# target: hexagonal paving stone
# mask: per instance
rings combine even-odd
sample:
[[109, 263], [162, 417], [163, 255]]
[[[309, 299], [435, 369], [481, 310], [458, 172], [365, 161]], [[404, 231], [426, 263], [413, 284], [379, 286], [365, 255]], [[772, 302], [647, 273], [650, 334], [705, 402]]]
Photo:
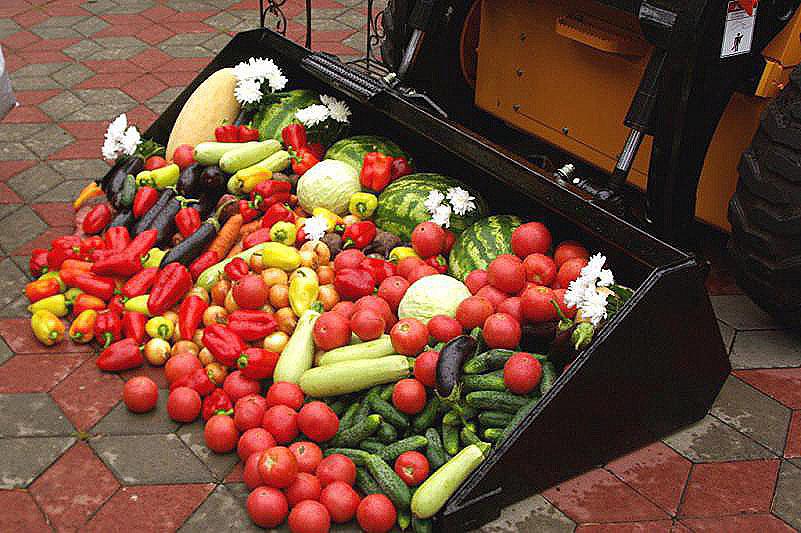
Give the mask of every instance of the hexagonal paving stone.
[[30, 136], [23, 144], [27, 147], [39, 157], [44, 158], [52, 154], [70, 144], [74, 141], [73, 137], [63, 129], [53, 123], [40, 131]]
[[43, 194], [36, 199], [39, 201], [53, 201], [66, 202], [74, 200], [80, 191], [84, 188], [85, 184], [83, 181], [75, 180], [62, 182], [51, 190]]
[[208, 467], [218, 480], [223, 480], [239, 460], [237, 453], [233, 452], [226, 454], [216, 454], [206, 447], [202, 423], [199, 420], [193, 423], [185, 425], [180, 428], [177, 433], [181, 439], [202, 462]]
[[103, 47], [93, 41], [88, 39], [85, 39], [64, 49], [63, 53], [72, 58], [78, 61], [81, 61], [91, 59], [98, 59], [95, 55], [103, 51]]
[[[99, 158], [94, 159], [79, 159], [51, 161], [46, 164], [60, 174], [67, 180], [85, 180], [90, 177], [103, 176], [109, 170], [109, 165]], [[98, 145], [98, 154], [100, 149], [100, 145]]]
[[189, 33], [176, 35], [158, 45], [158, 48], [170, 55], [172, 49], [177, 48], [195, 46], [199, 46], [215, 36], [211, 33]]
[[169, 419], [166, 412], [166, 406], [168, 391], [160, 389], [158, 402], [156, 408], [148, 413], [139, 414], [131, 413], [121, 401], [114, 409], [92, 428], [92, 433], [96, 434], [119, 435], [128, 435], [170, 433], [176, 430], [180, 424]]
[[27, 279], [25, 275], [10, 258], [0, 261], [0, 307], [4, 307], [10, 303], [15, 299], [19, 297], [18, 291], [27, 283]]
[[0, 123], [0, 138], [4, 141], [11, 141], [20, 142], [25, 140], [37, 132], [43, 129], [46, 125], [44, 124], [6, 124]]
[[0, 20], [0, 39], [3, 39], [12, 35], [20, 31], [21, 27], [11, 18], [4, 18]]
[[70, 27], [83, 21], [87, 16], [56, 16], [54, 17], [49, 17], [42, 22], [34, 26], [35, 29], [59, 27]]
[[773, 456], [768, 450], [744, 435], [715, 418], [709, 415], [699, 421], [663, 439], [666, 444], [684, 456], [692, 461], [726, 461], [769, 458]]
[[70, 111], [69, 120], [111, 120], [115, 118], [120, 114], [125, 112], [137, 106], [137, 102], [118, 89], [85, 89], [74, 91], [74, 95], [80, 100], [80, 104], [75, 105]]
[[108, 23], [96, 16], [88, 17], [72, 27], [74, 29], [83, 35], [88, 37], [108, 27]]
[[205, 466], [181, 441], [174, 433], [163, 435], [132, 435], [99, 437], [90, 441], [90, 445], [123, 484], [161, 484], [210, 482], [214, 480], [214, 476]]
[[15, 354], [10, 348], [5, 342], [4, 340], [0, 338], [0, 366]]
[[[231, 36], [227, 34], [219, 34], [214, 37], [203, 44], [202, 47], [207, 50], [210, 54], [215, 55], [225, 47], [231, 40]], [[255, 26], [251, 23], [243, 23], [247, 25], [247, 29], [251, 29]], [[245, 31], [243, 30], [236, 30], [239, 31]]]
[[772, 509], [773, 513], [780, 517], [797, 529], [801, 531], [801, 505], [799, 505], [799, 495], [801, 495], [801, 469], [787, 461], [783, 461], [780, 469], [775, 491]]
[[43, 471], [51, 464], [68, 448], [76, 441], [72, 437], [42, 437], [40, 438], [10, 438], [0, 439], [0, 455], [3, 466], [0, 470], [0, 488], [19, 488], [26, 487]]
[[10, 303], [4, 307], [0, 308], [0, 318], [13, 318], [27, 315], [26, 314], [29, 303], [26, 297], [23, 295], [15, 299]]
[[47, 227], [29, 206], [24, 206], [15, 212], [15, 223], [12, 225], [0, 225], [0, 245], [5, 249], [10, 251], [15, 249], [26, 242], [40, 235]]
[[730, 358], [733, 368], [740, 369], [794, 367], [801, 366], [801, 345], [798, 341], [798, 334], [791, 331], [782, 330], [778, 331], [738, 331], [732, 347]]
[[42, 194], [51, 190], [64, 181], [64, 178], [45, 163], [41, 163], [36, 166], [20, 173], [10, 179], [7, 183], [18, 195], [29, 203]]
[[73, 428], [52, 398], [45, 393], [27, 393], [25, 394], [0, 394], [0, 437], [29, 437], [62, 436], [71, 435]]
[[13, 73], [13, 80], [24, 77], [31, 77], [48, 76], [53, 74], [66, 67], [70, 63], [64, 62], [59, 62], [55, 63], [33, 63], [20, 68]]
[[52, 531], [43, 514], [27, 491], [19, 490], [0, 490], [0, 522], [10, 531], [22, 531], [34, 533], [47, 532]]
[[728, 325], [721, 321], [718, 321], [718, 324], [724, 344], [726, 348], [727, 353], [729, 353], [733, 344], [734, 339], [736, 334], [736, 330]]
[[[29, 30], [43, 39], [49, 40], [52, 39], [79, 39], [84, 37], [82, 34], [71, 27], [43, 27], [41, 24]], [[58, 19], [63, 17], [53, 17], [53, 19]]]
[[263, 531], [250, 520], [245, 505], [249, 491], [245, 485], [241, 483], [236, 484], [218, 485], [208, 497], [195, 511], [192, 515], [181, 527], [179, 531], [185, 533], [193, 532], [220, 531], [256, 532]]
[[[12, 80], [12, 86], [15, 91], [51, 90], [52, 89], [61, 89], [64, 87], [49, 76], [16, 76], [16, 74]], [[29, 108], [34, 112], [36, 108]]]
[[540, 495], [535, 495], [502, 509], [500, 517], [477, 530], [483, 533], [500, 533], [524, 531], [572, 532], [576, 524], [566, 516], [553, 505]]

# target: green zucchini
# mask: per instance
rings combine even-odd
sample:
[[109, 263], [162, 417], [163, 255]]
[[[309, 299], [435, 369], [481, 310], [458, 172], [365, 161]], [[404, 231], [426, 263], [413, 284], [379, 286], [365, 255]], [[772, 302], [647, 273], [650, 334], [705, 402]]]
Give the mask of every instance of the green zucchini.
[[419, 487], [415, 492], [411, 504], [411, 509], [414, 516], [425, 519], [434, 516], [465, 480], [481, 463], [485, 458], [485, 454], [489, 449], [489, 444], [481, 443], [467, 446], [445, 464], [430, 475]]
[[435, 424], [437, 415], [439, 408], [439, 400], [436, 396], [432, 396], [422, 411], [415, 416], [412, 421], [412, 431], [417, 434], [422, 434], [427, 429]]
[[404, 531], [410, 527], [411, 521], [411, 513], [407, 510], [400, 510], [397, 514], [397, 523], [399, 528]]
[[464, 375], [462, 381], [465, 392], [469, 392], [481, 390], [496, 391], [502, 392], [507, 390], [505, 383], [504, 384], [503, 370], [483, 374]]
[[[321, 313], [310, 309], [301, 314], [294, 331], [281, 353], [274, 370], [273, 377], [274, 382], [284, 381], [298, 384], [306, 373], [312, 371], [314, 351], [314, 342], [312, 336], [314, 325]], [[308, 390], [300, 385], [306, 394], [317, 397], [331, 396], [334, 394], [324, 395], [314, 394], [312, 390]]]
[[365, 439], [358, 445], [361, 449], [370, 453], [375, 454], [380, 453], [384, 449], [385, 445], [373, 439]]
[[414, 435], [388, 445], [378, 454], [382, 459], [388, 462], [394, 461], [397, 457], [403, 453], [424, 448], [428, 442], [426, 437], [418, 435]]
[[448, 459], [445, 449], [444, 449], [440, 435], [436, 428], [431, 427], [424, 433], [427, 440], [426, 450], [425, 454], [429, 462], [431, 469], [435, 470], [444, 464]]
[[498, 441], [501, 437], [503, 435], [504, 429], [500, 428], [495, 428], [493, 427], [485, 429], [483, 433], [483, 437], [487, 440], [493, 442]]
[[369, 454], [367, 451], [353, 448], [336, 448], [332, 447], [325, 450], [324, 455], [326, 457], [330, 455], [339, 454], [343, 455], [349, 458], [358, 466], [364, 465]]
[[222, 171], [231, 174], [251, 166], [265, 159], [281, 149], [281, 143], [273, 139], [252, 143], [240, 143], [239, 147], [226, 151], [219, 159], [219, 165]]
[[445, 451], [450, 455], [455, 455], [459, 450], [459, 426], [448, 425], [443, 423], [442, 428], [442, 438]]
[[389, 335], [383, 335], [377, 339], [359, 344], [348, 345], [325, 352], [320, 358], [319, 362], [319, 366], [324, 366], [335, 363], [352, 360], [371, 359], [383, 357], [396, 353], [392, 345]]
[[412, 516], [412, 528], [414, 533], [433, 533], [433, 525], [431, 520], [427, 519], [422, 519]]
[[368, 400], [370, 404], [372, 411], [381, 415], [386, 421], [394, 426], [398, 429], [404, 429], [408, 428], [410, 424], [408, 416], [397, 410], [393, 405], [386, 401], [385, 401], [378, 394], [369, 396]]
[[557, 377], [556, 372], [555, 366], [551, 362], [547, 361], [542, 364], [542, 375], [540, 383], [540, 395], [544, 396], [553, 385]]
[[504, 427], [512, 421], [514, 415], [510, 413], [499, 411], [484, 411], [478, 414], [478, 420], [483, 427]]
[[526, 397], [517, 395], [507, 392], [485, 391], [475, 391], [466, 395], [465, 399], [468, 405], [477, 409], [497, 410], [511, 413], [515, 413], [522, 407], [528, 403], [530, 399]]
[[387, 444], [394, 442], [398, 439], [398, 433], [394, 426], [386, 422], [382, 422], [375, 434], [375, 438], [382, 443]]
[[394, 382], [409, 376], [409, 364], [404, 356], [399, 355], [373, 359], [345, 361], [324, 366], [317, 367], [306, 370], [300, 378], [299, 385], [305, 393], [318, 398], [339, 395], [366, 389], [379, 384]]
[[226, 153], [235, 149], [243, 147], [247, 145], [256, 145], [257, 141], [252, 141], [247, 143], [201, 142], [195, 146], [194, 157], [197, 162], [205, 166], [209, 166], [218, 165], [222, 156]]
[[[353, 402], [348, 408], [340, 419], [339, 430], [345, 429], [349, 427], [353, 424], [356, 419], [355, 417], [359, 410], [362, 405], [358, 402]], [[365, 417], [367, 416], [365, 413]]]
[[282, 172], [287, 169], [291, 161], [291, 154], [285, 150], [279, 150], [263, 160], [256, 163], [254, 166], [258, 166], [267, 169], [273, 173]]
[[380, 425], [382, 420], [380, 415], [370, 415], [365, 418], [356, 422], [350, 427], [340, 431], [332, 438], [329, 444], [333, 447], [354, 447], [377, 431]]
[[361, 467], [357, 467], [356, 472], [356, 484], [365, 495], [382, 493], [380, 486], [365, 468]]
[[396, 506], [399, 509], [408, 509], [410, 505], [411, 497], [410, 491], [408, 487], [385, 461], [376, 455], [370, 455], [367, 460], [367, 466], [370, 473], [375, 479], [382, 490]]

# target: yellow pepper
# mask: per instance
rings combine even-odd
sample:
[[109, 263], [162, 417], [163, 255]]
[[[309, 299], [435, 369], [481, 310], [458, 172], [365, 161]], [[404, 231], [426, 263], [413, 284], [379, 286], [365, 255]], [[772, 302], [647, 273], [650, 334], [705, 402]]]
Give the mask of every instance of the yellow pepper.
[[389, 260], [396, 263], [407, 257], [419, 257], [412, 247], [394, 247], [390, 252], [389, 256]]
[[146, 170], [142, 170], [136, 175], [135, 180], [137, 187], [148, 186], [153, 186], [152, 171]]
[[60, 342], [63, 338], [65, 330], [65, 326], [56, 315], [49, 311], [44, 309], [40, 309], [34, 313], [31, 319], [31, 326], [35, 337], [44, 345], [50, 346]]
[[131, 298], [127, 299], [124, 303], [124, 309], [125, 311], [142, 313], [148, 316], [150, 315], [148, 310], [147, 303], [149, 297], [148, 293]]
[[69, 329], [69, 336], [72, 341], [76, 343], [83, 344], [90, 342], [94, 336], [94, 327], [97, 316], [97, 311], [92, 309], [86, 309], [79, 314], [73, 321]]
[[258, 183], [272, 179], [272, 172], [264, 167], [257, 165], [249, 167], [240, 170], [233, 175], [229, 180], [227, 186], [229, 192], [233, 194], [251, 193]]
[[325, 208], [319, 207], [313, 208], [313, 216], [317, 217], [321, 217], [325, 219], [328, 224], [327, 230], [332, 232], [337, 225], [344, 225], [343, 220], [335, 213]]
[[150, 249], [144, 259], [143, 263], [143, 268], [155, 267], [159, 267], [163, 257], [166, 255], [166, 251], [154, 247]]
[[34, 314], [41, 310], [46, 310], [58, 317], [65, 317], [69, 312], [69, 310], [66, 299], [64, 294], [57, 294], [39, 300], [28, 306], [28, 311]]
[[288, 295], [290, 306], [295, 315], [300, 316], [309, 309], [317, 299], [319, 291], [319, 280], [317, 275], [311, 268], [305, 267], [300, 267], [292, 275], [289, 285]]
[[145, 170], [138, 173], [135, 179], [137, 187], [146, 186], [150, 186], [162, 190], [166, 188], [177, 184], [180, 174], [180, 169], [177, 164], [173, 163], [151, 171]]
[[73, 210], [78, 211], [85, 202], [92, 198], [100, 196], [104, 194], [101, 188], [96, 182], [92, 181], [82, 189], [78, 196], [73, 203]]
[[160, 316], [156, 317], [150, 318], [145, 325], [145, 329], [148, 335], [152, 338], [160, 338], [168, 341], [173, 335], [175, 326], [173, 322], [167, 318]]
[[58, 271], [51, 271], [41, 275], [38, 279], [47, 279], [52, 278], [56, 279], [59, 284], [60, 288], [60, 292], [64, 292], [66, 290], [66, 286], [62, 279], [61, 279], [60, 275]]
[[64, 294], [66, 301], [68, 305], [72, 305], [78, 296], [84, 292], [77, 288], [68, 288]]
[[369, 218], [375, 211], [378, 205], [378, 198], [372, 194], [363, 192], [359, 192], [352, 195], [349, 202], [349, 209], [350, 213], [362, 218]]
[[253, 254], [260, 260], [262, 268], [267, 268], [276, 267], [288, 272], [294, 270], [300, 266], [301, 260], [300, 254], [296, 248], [277, 242], [268, 242], [263, 244], [262, 250]]
[[294, 245], [296, 239], [297, 229], [293, 222], [280, 221], [275, 223], [270, 230], [270, 238], [272, 242], [276, 242], [291, 246]]

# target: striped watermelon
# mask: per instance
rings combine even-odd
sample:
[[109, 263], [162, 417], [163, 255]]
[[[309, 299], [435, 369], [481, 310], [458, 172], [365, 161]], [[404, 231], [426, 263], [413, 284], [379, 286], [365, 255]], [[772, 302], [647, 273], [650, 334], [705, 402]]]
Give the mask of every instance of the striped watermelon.
[[297, 111], [310, 105], [320, 103], [319, 97], [316, 92], [308, 90], [293, 90], [272, 95], [281, 100], [258, 110], [250, 124], [259, 130], [261, 140], [274, 139], [281, 141], [281, 132], [283, 128], [295, 120], [294, 116]]
[[377, 152], [394, 157], [404, 157], [408, 159], [407, 154], [396, 144], [392, 141], [384, 137], [368, 135], [360, 135], [339, 140], [328, 149], [325, 157], [329, 159], [336, 159], [347, 163], [354, 167], [360, 174], [362, 166], [364, 155], [369, 152]]
[[449, 255], [449, 274], [463, 281], [470, 272], [476, 269], [486, 269], [490, 262], [499, 255], [512, 253], [510, 241], [512, 232], [523, 223], [518, 217], [511, 215], [495, 215], [479, 220], [459, 235]]
[[488, 208], [484, 199], [475, 191], [459, 180], [438, 174], [428, 173], [418, 173], [409, 175], [390, 183], [379, 196], [379, 204], [374, 217], [376, 225], [381, 229], [396, 234], [406, 241], [410, 240], [412, 230], [417, 224], [431, 219], [431, 215], [424, 204], [431, 190], [438, 190], [445, 194], [450, 187], [460, 187], [469, 191], [475, 198], [476, 209], [471, 215], [461, 216], [453, 214], [450, 218], [450, 230], [457, 234], [463, 231], [475, 221], [488, 213]]

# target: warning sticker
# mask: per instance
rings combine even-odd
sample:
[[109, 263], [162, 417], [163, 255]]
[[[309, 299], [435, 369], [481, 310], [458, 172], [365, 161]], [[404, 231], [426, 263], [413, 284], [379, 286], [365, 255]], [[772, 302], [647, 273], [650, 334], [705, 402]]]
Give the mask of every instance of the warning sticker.
[[723, 58], [749, 53], [751, 49], [753, 33], [757, 10], [754, 6], [751, 16], [741, 7], [737, 1], [729, 1], [727, 7], [727, 13], [720, 57]]

